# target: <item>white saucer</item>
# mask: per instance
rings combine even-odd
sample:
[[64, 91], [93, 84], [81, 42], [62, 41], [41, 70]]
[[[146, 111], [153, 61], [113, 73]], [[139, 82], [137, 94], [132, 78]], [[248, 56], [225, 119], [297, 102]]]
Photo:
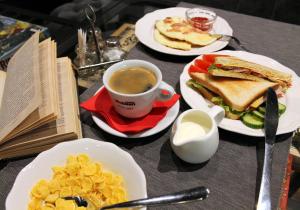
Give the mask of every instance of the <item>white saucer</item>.
[[[109, 126], [105, 121], [100, 118], [95, 114], [92, 113], [92, 118], [97, 125], [102, 129], [107, 132], [113, 135], [125, 138], [140, 138], [150, 136], [155, 134], [163, 130], [169, 126], [176, 118], [179, 112], [180, 105], [179, 100], [167, 111], [167, 112], [166, 116], [154, 127], [150, 129], [138, 133], [132, 134], [128, 134], [120, 132]], [[175, 91], [170, 85], [165, 82], [162, 82], [162, 86], [165, 87], [163, 86], [169, 87], [168, 90], [172, 90], [174, 94], [176, 92]], [[101, 90], [101, 89], [105, 87], [103, 85], [97, 92]]]

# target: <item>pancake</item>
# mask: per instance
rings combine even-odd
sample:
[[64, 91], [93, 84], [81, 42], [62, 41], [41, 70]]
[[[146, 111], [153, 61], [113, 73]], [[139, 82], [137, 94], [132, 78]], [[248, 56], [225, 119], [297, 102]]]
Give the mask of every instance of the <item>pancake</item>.
[[172, 48], [183, 50], [191, 50], [192, 47], [190, 43], [183, 41], [169, 38], [163, 35], [156, 29], [155, 28], [154, 35], [155, 40], [161, 44], [166, 46]]
[[158, 20], [155, 25], [155, 26], [160, 33], [165, 36], [169, 38], [185, 41], [186, 41], [194, 45], [203, 46], [205, 46], [217, 40], [217, 38], [213, 36], [211, 36], [208, 32], [204, 32], [190, 25], [184, 18], [178, 17], [168, 17], [162, 20]]

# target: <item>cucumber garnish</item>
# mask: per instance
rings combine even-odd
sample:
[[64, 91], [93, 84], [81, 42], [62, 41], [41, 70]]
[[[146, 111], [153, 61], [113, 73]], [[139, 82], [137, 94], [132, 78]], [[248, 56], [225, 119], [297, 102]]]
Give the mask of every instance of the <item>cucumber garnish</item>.
[[266, 108], [261, 106], [259, 108], [258, 106], [258, 111], [263, 114], [265, 114], [266, 110]]
[[247, 126], [254, 129], [259, 129], [264, 127], [264, 121], [257, 117], [251, 113], [247, 113], [241, 117], [242, 122]]
[[264, 120], [264, 114], [263, 114], [260, 112], [256, 110], [253, 110], [251, 113], [258, 118], [262, 120]]
[[[284, 104], [278, 103], [278, 110], [280, 115], [284, 113], [286, 110], [286, 106]], [[267, 109], [263, 106], [259, 106], [261, 107], [258, 107], [258, 111], [263, 114], [265, 114], [266, 110]]]
[[283, 104], [279, 103], [278, 106], [279, 113], [280, 115], [284, 113], [286, 110], [286, 106]]

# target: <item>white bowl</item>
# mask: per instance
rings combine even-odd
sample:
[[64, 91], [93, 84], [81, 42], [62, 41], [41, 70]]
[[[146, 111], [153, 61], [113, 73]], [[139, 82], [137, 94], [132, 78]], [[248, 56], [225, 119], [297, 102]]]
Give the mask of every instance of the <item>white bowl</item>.
[[146, 182], [145, 176], [141, 168], [137, 164], [130, 154], [111, 143], [104, 142], [86, 138], [82, 139], [61, 143], [52, 148], [51, 149], [41, 153], [29, 164], [20, 171], [10, 192], [6, 200], [6, 210], [27, 210], [27, 207], [30, 200], [30, 192], [33, 186], [41, 179], [51, 179], [52, 173], [51, 166], [60, 165], [65, 165], [68, 155], [83, 153], [88, 154], [92, 160], [102, 163], [103, 168], [119, 174], [123, 176], [128, 195], [129, 200], [147, 197]]

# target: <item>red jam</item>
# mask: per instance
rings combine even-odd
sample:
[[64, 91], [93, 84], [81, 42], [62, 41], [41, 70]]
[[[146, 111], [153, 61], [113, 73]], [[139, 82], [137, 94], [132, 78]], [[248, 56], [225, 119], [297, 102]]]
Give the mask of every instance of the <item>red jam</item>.
[[192, 21], [199, 22], [207, 22], [208, 20], [208, 18], [204, 17], [195, 17], [191, 18]]
[[214, 22], [210, 22], [208, 18], [204, 17], [194, 17], [190, 19], [191, 24], [196, 28], [197, 28], [203, 31], [207, 31], [211, 30], [213, 23]]

